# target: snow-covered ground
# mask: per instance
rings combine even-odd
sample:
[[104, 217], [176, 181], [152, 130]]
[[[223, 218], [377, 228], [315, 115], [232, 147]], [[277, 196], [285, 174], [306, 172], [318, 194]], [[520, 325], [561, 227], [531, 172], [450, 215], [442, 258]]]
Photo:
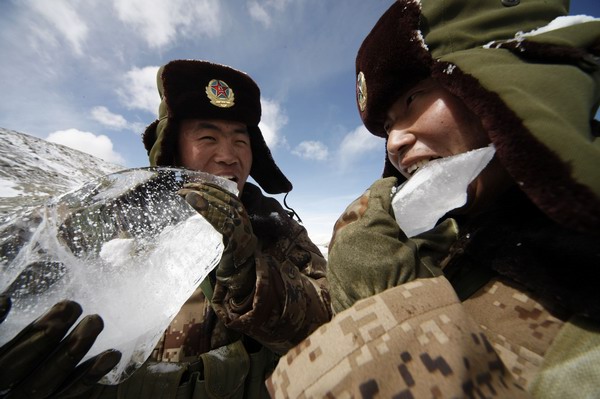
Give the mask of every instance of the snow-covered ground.
[[4, 220], [9, 214], [31, 205], [37, 204], [78, 187], [95, 178], [123, 169], [122, 166], [109, 163], [85, 153], [35, 137], [14, 131], [0, 128], [0, 222]]

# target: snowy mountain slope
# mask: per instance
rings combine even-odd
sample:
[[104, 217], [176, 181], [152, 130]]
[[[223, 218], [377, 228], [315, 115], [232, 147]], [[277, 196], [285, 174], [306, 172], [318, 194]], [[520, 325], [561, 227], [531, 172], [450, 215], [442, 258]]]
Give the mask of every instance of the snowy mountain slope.
[[41, 203], [53, 196], [59, 195], [78, 187], [88, 181], [100, 176], [124, 169], [124, 167], [106, 162], [93, 156], [65, 146], [49, 142], [42, 139], [14, 131], [0, 128], [0, 222], [4, 221], [8, 215], [32, 205]]

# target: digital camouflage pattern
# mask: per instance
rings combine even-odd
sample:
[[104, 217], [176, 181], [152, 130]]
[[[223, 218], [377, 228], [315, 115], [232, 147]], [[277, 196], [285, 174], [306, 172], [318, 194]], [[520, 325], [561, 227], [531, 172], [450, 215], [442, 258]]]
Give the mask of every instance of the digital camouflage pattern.
[[[353, 307], [336, 315], [331, 322], [323, 326], [281, 359], [268, 384], [271, 395], [277, 398], [342, 397], [388, 397], [409, 398], [432, 397], [441, 398], [464, 397], [532, 397], [523, 389], [536, 383], [536, 375], [544, 363], [544, 358], [555, 338], [566, 323], [551, 314], [539, 300], [516, 284], [501, 278], [493, 279], [469, 299], [461, 304], [457, 299], [453, 288], [443, 276], [410, 282], [358, 302]], [[597, 360], [600, 349], [596, 339], [589, 349]], [[571, 341], [569, 352], [575, 351], [578, 344]], [[596, 331], [598, 326], [585, 325], [587, 330]]]
[[[371, 398], [375, 397], [414, 398], [422, 397], [447, 398], [462, 397], [513, 398], [528, 397], [498, 356], [487, 336], [469, 316], [458, 300], [452, 287], [443, 276], [413, 281], [360, 301], [350, 308], [336, 315], [333, 321], [321, 327], [307, 339], [282, 358], [267, 384], [273, 398]], [[437, 293], [432, 301], [432, 292]]]
[[475, 294], [463, 302], [464, 310], [472, 317], [482, 330], [505, 365], [519, 385], [525, 387], [529, 386], [542, 364], [544, 356], [559, 331], [564, 326], [564, 321], [552, 315], [561, 313], [543, 305], [538, 298], [513, 281], [499, 277], [493, 279]]

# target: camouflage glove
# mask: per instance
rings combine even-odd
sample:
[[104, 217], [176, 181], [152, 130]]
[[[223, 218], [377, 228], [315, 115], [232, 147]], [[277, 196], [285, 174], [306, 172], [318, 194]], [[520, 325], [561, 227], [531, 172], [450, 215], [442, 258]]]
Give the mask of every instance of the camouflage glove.
[[357, 301], [418, 278], [431, 277], [442, 274], [438, 263], [446, 256], [451, 244], [456, 240], [457, 234], [456, 223], [450, 219], [439, 225], [434, 229], [410, 239], [402, 232], [394, 217], [391, 205], [391, 191], [398, 179], [391, 177], [377, 180], [364, 194], [350, 205], [334, 225], [334, 233], [329, 248], [327, 276], [334, 310], [338, 312], [351, 306]]
[[[68, 331], [82, 313], [81, 307], [76, 302], [62, 301], [53, 306], [50, 310], [27, 326], [10, 341], [0, 348], [0, 395], [4, 398], [67, 398], [81, 394], [91, 388], [120, 361], [121, 353], [115, 350], [108, 350], [92, 358], [77, 366], [93, 344], [103, 327], [102, 319], [96, 315], [87, 316], [65, 337]], [[0, 298], [0, 321], [4, 321], [11, 307], [10, 299], [2, 294]]]
[[217, 279], [228, 287], [233, 298], [242, 298], [247, 296], [253, 288], [255, 280], [254, 254], [257, 244], [257, 239], [253, 232], [250, 220], [246, 211], [240, 200], [216, 185], [205, 183], [187, 183], [179, 192], [191, 206], [199, 212], [216, 230], [222, 234], [225, 247], [221, 260], [216, 270]]

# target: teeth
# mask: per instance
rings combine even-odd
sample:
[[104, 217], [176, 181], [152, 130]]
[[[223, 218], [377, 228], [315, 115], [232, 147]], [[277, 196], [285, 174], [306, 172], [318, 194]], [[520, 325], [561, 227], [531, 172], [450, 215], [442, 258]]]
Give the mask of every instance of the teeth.
[[406, 169], [406, 172], [412, 175], [415, 171], [422, 167], [430, 161], [430, 158], [426, 159], [424, 159], [414, 164], [413, 164]]

